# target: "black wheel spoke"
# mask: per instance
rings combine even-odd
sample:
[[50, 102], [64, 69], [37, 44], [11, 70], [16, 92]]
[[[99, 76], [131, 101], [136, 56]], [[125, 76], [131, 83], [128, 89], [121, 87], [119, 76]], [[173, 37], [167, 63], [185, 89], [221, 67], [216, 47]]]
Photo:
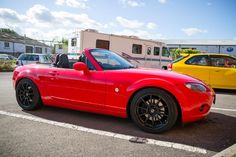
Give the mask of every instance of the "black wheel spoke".
[[145, 100], [142, 98], [141, 97], [142, 102], [147, 106], [149, 106], [149, 104], [147, 104]]
[[156, 126], [153, 124], [155, 124], [155, 120], [154, 117], [155, 119], [154, 115], [152, 118], [152, 126]]
[[156, 101], [158, 102], [154, 102], [156, 103], [154, 104], [158, 106], [160, 102], [161, 98], [160, 98]]
[[141, 122], [142, 122], [144, 126], [151, 128], [157, 128], [162, 127], [167, 124], [166, 123], [168, 120], [168, 107], [166, 103], [162, 100], [162, 98], [157, 95], [153, 94], [149, 94], [151, 95], [145, 95], [139, 98], [139, 101], [137, 101], [137, 105], [136, 110], [137, 115], [140, 121]]
[[145, 125], [147, 123], [150, 117], [150, 115], [148, 115], [145, 120], [144, 123]]
[[138, 108], [146, 111], [146, 113], [148, 109], [143, 107], [141, 107], [139, 106]]
[[152, 99], [152, 95], [150, 95], [150, 100], [149, 98], [150, 101], [151, 106], [153, 104]]

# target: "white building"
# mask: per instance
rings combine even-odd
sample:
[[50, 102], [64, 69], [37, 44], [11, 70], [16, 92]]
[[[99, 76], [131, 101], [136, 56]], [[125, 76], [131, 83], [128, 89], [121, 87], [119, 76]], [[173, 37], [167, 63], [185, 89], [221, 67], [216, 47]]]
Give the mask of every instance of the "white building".
[[23, 36], [17, 35], [19, 34], [10, 33], [0, 32], [0, 53], [4, 53], [16, 56], [18, 56], [22, 53], [41, 53], [50, 54], [51, 52], [51, 48], [47, 45], [36, 40]]
[[77, 53], [79, 54], [81, 53], [80, 46], [80, 32], [81, 31], [77, 30], [73, 32], [69, 38], [68, 43], [68, 53], [72, 53], [73, 54]]
[[164, 42], [168, 44], [166, 45], [170, 48], [168, 49], [178, 49], [176, 48], [185, 49], [194, 49], [202, 51], [200, 52], [213, 53], [229, 54], [235, 56], [236, 56], [236, 40], [165, 40]]
[[58, 44], [54, 44], [55, 53], [57, 54], [66, 53], [67, 53], [67, 49], [69, 48], [65, 47], [66, 46], [61, 43], [56, 43]]

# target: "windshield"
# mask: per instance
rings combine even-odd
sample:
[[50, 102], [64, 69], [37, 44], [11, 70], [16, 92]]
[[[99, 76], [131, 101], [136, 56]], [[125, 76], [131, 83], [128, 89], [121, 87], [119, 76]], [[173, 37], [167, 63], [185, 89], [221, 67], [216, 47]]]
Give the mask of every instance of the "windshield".
[[176, 63], [180, 61], [184, 58], [186, 57], [182, 56], [176, 59], [177, 60], [172, 61], [172, 63]]
[[44, 63], [47, 64], [52, 63], [52, 60], [49, 55], [41, 55], [40, 57], [40, 61], [39, 59], [40, 63]]
[[134, 65], [133, 65], [129, 62], [117, 54], [113, 52], [107, 50], [99, 49], [93, 49], [89, 51], [91, 54], [104, 70], [108, 70], [123, 69], [134, 68]]

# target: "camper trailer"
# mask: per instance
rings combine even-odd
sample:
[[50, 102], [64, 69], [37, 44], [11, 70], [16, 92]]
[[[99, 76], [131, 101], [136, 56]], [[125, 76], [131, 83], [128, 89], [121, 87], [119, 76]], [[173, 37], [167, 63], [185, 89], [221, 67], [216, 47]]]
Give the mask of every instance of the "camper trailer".
[[165, 43], [152, 40], [141, 39], [135, 36], [128, 36], [109, 34], [99, 33], [98, 31], [91, 29], [86, 29], [88, 30], [81, 31], [80, 34], [69, 40], [69, 48], [68, 53], [82, 52], [86, 48], [101, 48], [109, 50], [115, 52], [128, 60], [133, 64], [139, 67], [154, 68], [162, 68], [168, 65], [171, 60], [171, 57]]

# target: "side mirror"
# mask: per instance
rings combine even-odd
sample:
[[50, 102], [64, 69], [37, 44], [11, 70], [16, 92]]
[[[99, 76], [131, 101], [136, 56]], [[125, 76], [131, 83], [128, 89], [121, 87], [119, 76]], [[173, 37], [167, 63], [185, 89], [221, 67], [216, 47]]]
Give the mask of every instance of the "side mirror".
[[73, 69], [74, 69], [78, 71], [83, 71], [85, 75], [86, 74], [89, 74], [90, 73], [87, 67], [87, 65], [82, 62], [77, 62], [73, 64]]

